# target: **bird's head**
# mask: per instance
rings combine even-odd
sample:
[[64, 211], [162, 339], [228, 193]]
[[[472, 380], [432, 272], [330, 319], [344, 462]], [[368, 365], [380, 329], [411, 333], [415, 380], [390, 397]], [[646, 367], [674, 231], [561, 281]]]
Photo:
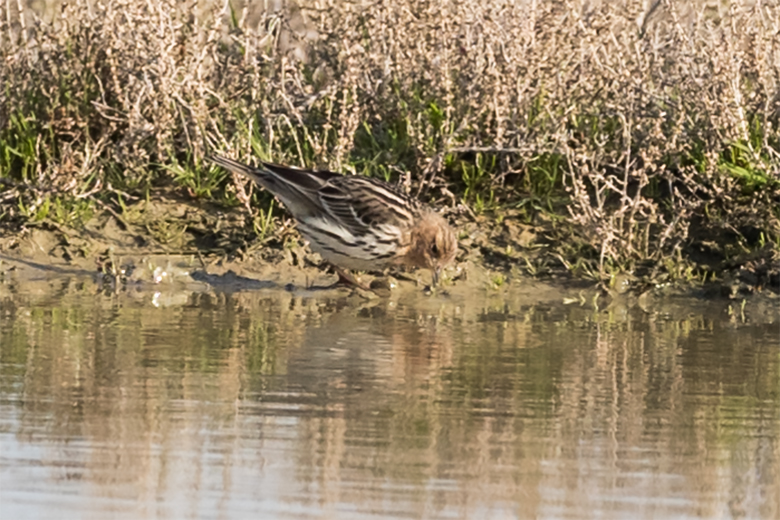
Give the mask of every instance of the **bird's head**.
[[438, 281], [438, 277], [441, 269], [453, 261], [456, 255], [458, 246], [456, 236], [453, 230], [441, 216], [435, 213], [428, 213], [413, 228], [410, 235], [410, 247], [406, 257], [406, 264], [413, 266], [425, 268], [432, 270], [434, 275], [434, 286]]

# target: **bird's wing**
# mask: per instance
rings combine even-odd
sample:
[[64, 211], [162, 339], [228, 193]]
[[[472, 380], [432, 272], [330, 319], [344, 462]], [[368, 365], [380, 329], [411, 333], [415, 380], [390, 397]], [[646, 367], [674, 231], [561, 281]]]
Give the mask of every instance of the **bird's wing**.
[[417, 209], [417, 203], [413, 200], [397, 191], [390, 185], [376, 179], [354, 176], [338, 176], [330, 179], [319, 191], [320, 204], [333, 219], [356, 235], [364, 234], [381, 226], [407, 227], [413, 223]]
[[295, 217], [300, 220], [312, 217], [332, 219], [333, 223], [346, 229], [356, 237], [385, 226], [404, 227], [412, 224], [418, 211], [418, 203], [395, 189], [390, 185], [380, 180], [356, 176], [344, 176], [333, 172], [302, 169], [263, 162], [260, 168], [254, 168], [221, 156], [212, 156], [210, 160], [229, 170], [250, 178], [277, 196], [288, 208]]

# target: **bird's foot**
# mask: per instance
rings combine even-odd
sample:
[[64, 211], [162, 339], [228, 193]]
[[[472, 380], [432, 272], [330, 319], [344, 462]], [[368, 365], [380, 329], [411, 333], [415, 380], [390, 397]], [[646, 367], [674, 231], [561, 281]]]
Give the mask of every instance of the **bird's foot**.
[[371, 291], [370, 287], [369, 287], [362, 283], [355, 277], [349, 272], [338, 267], [334, 266], [334, 268], [338, 276], [338, 281], [333, 284], [333, 287], [345, 286], [352, 287], [356, 287], [362, 290], [367, 291]]
[[316, 286], [307, 284], [308, 288], [314, 290], [330, 290], [340, 288], [355, 288], [368, 293], [374, 293], [374, 289], [371, 287], [361, 282], [353, 275], [347, 271], [336, 266], [332, 266], [338, 276], [338, 280], [332, 284], [325, 286]]

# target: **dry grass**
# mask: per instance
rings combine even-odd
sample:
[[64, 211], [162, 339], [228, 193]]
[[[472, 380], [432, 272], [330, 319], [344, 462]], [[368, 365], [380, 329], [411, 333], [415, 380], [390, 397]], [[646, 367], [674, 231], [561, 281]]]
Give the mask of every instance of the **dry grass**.
[[565, 217], [548, 235], [556, 255], [573, 270], [578, 265], [606, 280], [616, 272], [640, 272], [654, 281], [700, 277], [754, 261], [759, 250], [771, 264], [780, 249], [780, 5], [776, 2], [732, 2], [728, 8], [680, 8], [677, 2], [578, 2], [401, 0], [359, 4], [325, 0], [257, 14], [161, 0], [146, 2], [105, 0], [89, 7], [85, 1], [67, 5], [52, 23], [21, 17], [9, 1], [0, 6], [0, 167], [2, 183], [0, 219], [10, 222], [53, 219], [73, 223], [81, 200], [113, 205], [125, 192], [142, 193], [163, 185], [182, 186], [193, 196], [247, 204], [252, 190], [202, 162], [205, 153], [214, 148], [296, 164], [316, 165], [399, 180], [409, 189], [452, 206], [464, 205], [478, 212], [520, 207], [528, 223], [542, 212]]

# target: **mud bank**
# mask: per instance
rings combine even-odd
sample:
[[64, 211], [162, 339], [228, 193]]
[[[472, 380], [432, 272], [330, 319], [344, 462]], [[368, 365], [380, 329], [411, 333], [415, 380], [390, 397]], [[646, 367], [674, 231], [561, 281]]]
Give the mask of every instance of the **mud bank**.
[[573, 274], [560, 260], [548, 226], [524, 226], [507, 217], [499, 222], [467, 216], [459, 216], [460, 250], [457, 260], [444, 272], [442, 284], [432, 292], [430, 272], [391, 270], [384, 273], [360, 273], [361, 281], [375, 290], [369, 291], [329, 286], [337, 280], [330, 267], [304, 245], [291, 222], [286, 220], [275, 235], [260, 238], [246, 222], [250, 216], [242, 210], [226, 212], [211, 207], [162, 199], [149, 202], [134, 212], [134, 221], [107, 213], [92, 218], [80, 232], [71, 228], [44, 226], [26, 228], [0, 237], [0, 278], [7, 289], [20, 284], [42, 283], [43, 289], [65, 278], [93, 286], [96, 292], [139, 294], [142, 299], [152, 294], [156, 304], [185, 301], [192, 293], [286, 292], [298, 296], [353, 302], [357, 305], [379, 298], [403, 299], [411, 297], [452, 298], [466, 302], [477, 295], [507, 296], [528, 303], [559, 302], [586, 307], [598, 312], [616, 305], [673, 315], [668, 306], [688, 308], [709, 302], [719, 308], [724, 319], [770, 321], [777, 320], [778, 285], [755, 283], [777, 277], [777, 266], [762, 278], [743, 269], [726, 274], [722, 280], [701, 284], [651, 282], [630, 273], [620, 273], [606, 283]]

